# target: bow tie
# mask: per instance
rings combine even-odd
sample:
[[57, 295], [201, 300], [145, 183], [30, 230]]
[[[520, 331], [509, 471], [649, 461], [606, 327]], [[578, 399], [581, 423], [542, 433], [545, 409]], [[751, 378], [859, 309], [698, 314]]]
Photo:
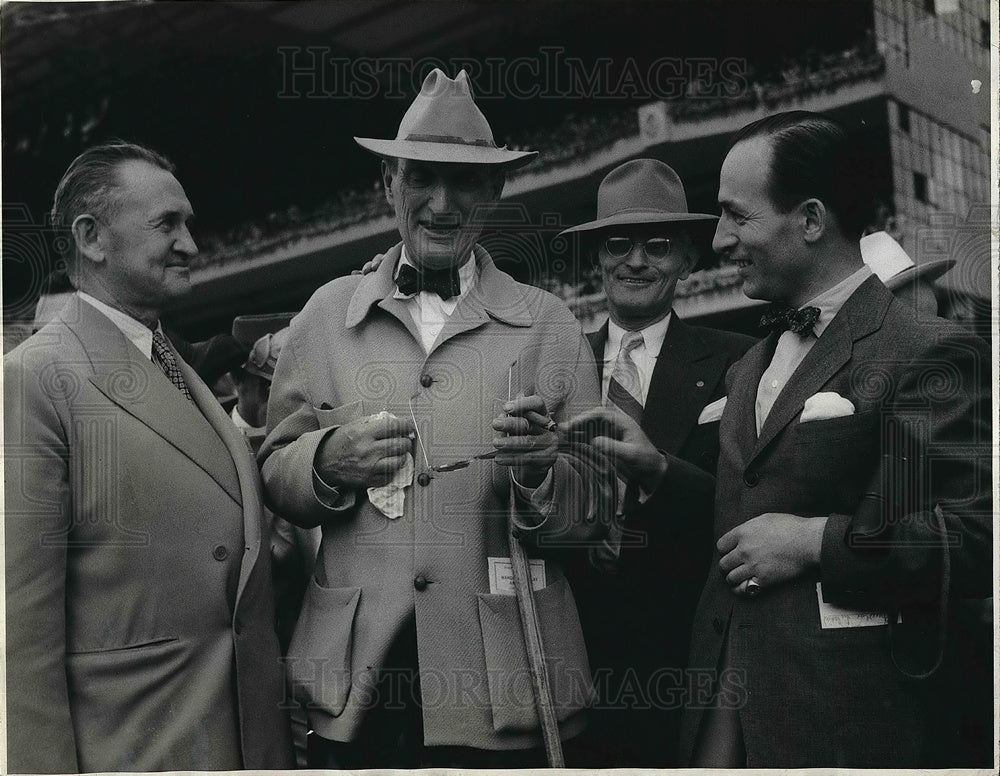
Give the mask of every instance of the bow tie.
[[788, 306], [772, 305], [763, 314], [760, 321], [760, 326], [777, 332], [789, 330], [797, 334], [811, 333], [820, 315], [820, 309], [812, 306], [796, 309]]
[[438, 294], [443, 301], [459, 294], [461, 289], [457, 267], [438, 270], [432, 270], [426, 269], [421, 271], [410, 265], [404, 264], [400, 266], [396, 281], [397, 287], [402, 294], [409, 296], [424, 291]]

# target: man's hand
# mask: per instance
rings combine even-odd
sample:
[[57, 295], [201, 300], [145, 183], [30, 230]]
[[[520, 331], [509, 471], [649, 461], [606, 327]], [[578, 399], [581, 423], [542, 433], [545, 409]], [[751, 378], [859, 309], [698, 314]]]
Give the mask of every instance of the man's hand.
[[384, 252], [377, 254], [370, 260], [365, 263], [360, 270], [353, 270], [351, 274], [360, 275], [366, 275], [375, 272], [381, 264], [385, 256]]
[[748, 581], [753, 577], [763, 590], [799, 576], [812, 567], [819, 564], [824, 530], [827, 520], [823, 517], [805, 518], [785, 513], [764, 513], [725, 533], [717, 543], [717, 548], [722, 556], [719, 565], [734, 593], [745, 596]]
[[493, 443], [498, 452], [494, 462], [501, 465], [512, 467], [515, 481], [526, 488], [537, 488], [543, 481], [556, 459], [558, 448], [558, 439], [552, 419], [548, 416], [544, 400], [537, 395], [512, 399], [504, 405], [504, 414], [493, 419], [491, 428], [508, 436], [494, 438]]
[[645, 494], [653, 494], [667, 470], [667, 459], [652, 443], [636, 422], [630, 416], [614, 408], [594, 408], [572, 418], [564, 424], [562, 430], [570, 440], [588, 443], [607, 456], [614, 466], [618, 477], [623, 480], [637, 483]]
[[411, 419], [390, 417], [377, 418], [373, 416], [348, 423], [338, 428], [324, 439], [317, 451], [314, 463], [317, 472], [323, 481], [332, 486], [345, 486], [355, 488], [377, 487], [388, 483], [405, 462], [405, 454], [411, 451], [415, 430]]

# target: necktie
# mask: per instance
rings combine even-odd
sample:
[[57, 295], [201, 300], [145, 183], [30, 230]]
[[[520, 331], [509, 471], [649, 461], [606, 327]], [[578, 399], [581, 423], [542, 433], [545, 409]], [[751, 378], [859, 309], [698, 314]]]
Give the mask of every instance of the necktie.
[[153, 331], [152, 352], [153, 360], [162, 370], [167, 377], [187, 399], [193, 401], [192, 397], [174, 356], [167, 343], [166, 339], [160, 331]]
[[819, 308], [810, 306], [799, 309], [781, 305], [771, 305], [763, 314], [760, 321], [760, 327], [780, 332], [787, 330], [800, 334], [811, 332], [820, 315]]
[[457, 267], [438, 270], [425, 269], [421, 271], [408, 264], [403, 264], [399, 269], [396, 282], [400, 292], [408, 296], [423, 291], [439, 294], [442, 300], [447, 300], [460, 293], [460, 281]]
[[641, 383], [637, 367], [631, 356], [632, 351], [644, 343], [640, 332], [627, 332], [623, 338], [621, 348], [613, 369], [608, 388], [608, 402], [613, 404], [634, 419], [636, 423], [641, 424], [643, 411]]

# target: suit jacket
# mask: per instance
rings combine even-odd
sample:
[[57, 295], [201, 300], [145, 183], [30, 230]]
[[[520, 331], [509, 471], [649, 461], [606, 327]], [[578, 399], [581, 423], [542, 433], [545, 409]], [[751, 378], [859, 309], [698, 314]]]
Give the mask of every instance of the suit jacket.
[[[952, 745], [958, 732], [944, 692], [958, 685], [949, 668], [955, 644], [949, 644], [943, 667], [924, 681], [908, 677], [931, 669], [937, 657], [942, 585], [953, 598], [989, 596], [991, 585], [990, 412], [986, 344], [943, 319], [920, 324], [873, 276], [856, 290], [812, 348], [777, 399], [757, 437], [754, 408], [758, 383], [775, 350], [776, 334], [752, 348], [727, 376], [729, 400], [721, 423], [715, 537], [764, 512], [785, 512], [805, 517], [828, 516], [818, 570], [765, 590], [755, 599], [734, 597], [718, 567], [717, 552], [697, 610], [692, 642], [691, 666], [714, 674], [723, 702], [738, 707], [750, 767], [937, 767], [960, 764]], [[902, 625], [821, 628], [817, 582], [827, 603], [884, 614], [887, 623], [902, 609]], [[820, 391], [838, 393], [855, 404], [853, 415], [799, 422], [806, 399]], [[682, 762], [689, 760], [708, 697], [689, 698], [682, 734]]]
[[[714, 501], [714, 476], [718, 453], [718, 421], [698, 424], [703, 407], [725, 395], [724, 373], [755, 341], [752, 337], [688, 324], [673, 314], [652, 373], [641, 426], [654, 445], [668, 456], [668, 469], [663, 481], [643, 505], [632, 492], [626, 500], [623, 542], [615, 574], [601, 574], [592, 568], [575, 567], [572, 582], [580, 603], [581, 619], [598, 693], [594, 727], [604, 730], [612, 726], [622, 729], [594, 737], [592, 766], [670, 767], [676, 764], [676, 743], [679, 704], [672, 700], [682, 682], [693, 615], [711, 555], [711, 526]], [[601, 372], [609, 327], [587, 335]]]
[[[354, 741], [372, 699], [368, 690], [397, 636], [415, 616], [426, 745], [463, 745], [483, 749], [522, 749], [540, 746], [540, 727], [533, 704], [515, 597], [490, 588], [490, 558], [509, 559], [507, 536], [509, 470], [486, 460], [460, 470], [431, 476], [419, 446], [414, 446], [415, 478], [405, 492], [404, 515], [390, 521], [358, 491], [352, 507], [333, 511], [316, 500], [311, 471], [318, 444], [337, 426], [384, 409], [406, 418], [411, 400], [419, 434], [433, 466], [493, 448], [490, 421], [499, 412], [494, 399], [508, 397], [511, 364], [516, 361], [512, 391], [541, 394], [556, 421], [599, 403], [598, 383], [589, 348], [573, 315], [554, 296], [517, 282], [497, 269], [484, 249], [476, 246], [479, 282], [460, 300], [428, 356], [404, 302], [394, 299], [393, 271], [401, 251], [397, 244], [374, 274], [339, 278], [318, 290], [293, 322], [277, 365], [268, 410], [269, 433], [260, 454], [266, 494], [275, 512], [302, 526], [322, 524], [322, 543], [290, 649], [289, 666], [297, 697], [308, 704], [311, 726], [323, 738]], [[613, 489], [601, 485], [611, 476], [576, 454], [561, 451], [552, 469], [552, 509], [542, 514], [519, 499], [517, 529], [531, 556], [544, 562], [545, 586], [535, 596], [546, 652], [554, 658], [550, 675], [563, 737], [580, 732], [589, 695], [589, 671], [574, 599], [561, 569], [566, 549], [599, 534], [613, 507]]]
[[194, 405], [98, 311], [75, 296], [56, 319], [4, 358], [8, 765], [15, 772], [127, 771], [277, 768], [292, 764], [286, 717], [280, 708], [282, 684], [274, 626], [267, 533], [257, 472], [245, 442], [202, 381], [180, 358], [178, 363], [195, 401]]

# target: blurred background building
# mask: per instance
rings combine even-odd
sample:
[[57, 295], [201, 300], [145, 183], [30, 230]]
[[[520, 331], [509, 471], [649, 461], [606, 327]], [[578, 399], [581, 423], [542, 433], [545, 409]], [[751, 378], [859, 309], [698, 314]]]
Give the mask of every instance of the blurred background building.
[[[609, 169], [631, 158], [651, 155], [675, 167], [686, 184], [691, 210], [714, 213], [718, 176], [728, 137], [738, 127], [769, 112], [798, 108], [827, 112], [846, 123], [871, 161], [858, 195], [873, 199], [870, 231], [886, 229], [918, 263], [952, 257], [958, 265], [937, 284], [942, 311], [989, 336], [991, 315], [990, 112], [990, 25], [988, 0], [768, 0], [764, 2], [388, 2], [126, 2], [6, 3], [0, 8], [3, 42], [3, 311], [5, 351], [55, 306], [52, 297], [67, 290], [58, 268], [68, 240], [47, 218], [55, 185], [71, 159], [88, 145], [116, 136], [144, 142], [172, 157], [198, 217], [193, 294], [167, 316], [173, 328], [194, 341], [228, 329], [235, 315], [298, 309], [318, 285], [352, 270], [396, 241], [395, 225], [379, 183], [378, 162], [353, 144], [352, 135], [390, 136], [429, 68], [467, 69], [500, 143], [540, 150], [539, 159], [508, 180], [502, 205], [491, 217], [483, 241], [505, 270], [563, 296], [588, 329], [601, 324], [604, 308], [600, 279], [574, 242], [555, 237], [563, 227], [593, 218], [598, 183]], [[681, 284], [677, 312], [712, 325], [752, 331], [760, 310], [742, 294], [734, 267], [716, 261]]]

